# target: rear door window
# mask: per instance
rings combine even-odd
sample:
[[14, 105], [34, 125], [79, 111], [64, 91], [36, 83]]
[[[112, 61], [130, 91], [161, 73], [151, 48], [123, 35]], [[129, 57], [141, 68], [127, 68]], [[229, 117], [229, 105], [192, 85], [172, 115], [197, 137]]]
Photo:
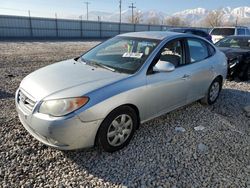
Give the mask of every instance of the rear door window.
[[201, 61], [205, 59], [209, 56], [207, 45], [202, 41], [198, 39], [189, 39], [187, 40], [188, 46], [190, 57], [190, 63], [193, 63]]
[[225, 36], [234, 35], [235, 33], [235, 29], [233, 28], [216, 28], [212, 30], [211, 35], [220, 35]]
[[240, 35], [245, 35], [245, 29], [237, 29], [237, 34]]

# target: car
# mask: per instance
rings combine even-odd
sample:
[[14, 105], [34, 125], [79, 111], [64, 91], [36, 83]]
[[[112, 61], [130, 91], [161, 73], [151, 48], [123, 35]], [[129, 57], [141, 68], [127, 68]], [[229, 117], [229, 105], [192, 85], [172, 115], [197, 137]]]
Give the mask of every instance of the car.
[[228, 78], [229, 80], [233, 80], [236, 78], [238, 78], [243, 81], [250, 80], [250, 36], [228, 36], [230, 37], [226, 37], [215, 44], [222, 52], [224, 52], [228, 59], [228, 69], [229, 67], [228, 74]]
[[215, 43], [222, 39], [223, 38], [227, 36], [236, 35], [236, 36], [243, 35], [250, 35], [250, 31], [249, 31], [248, 27], [242, 26], [238, 26], [234, 27], [217, 27], [213, 28], [210, 32], [211, 37], [212, 35], [212, 39], [213, 43]]
[[199, 100], [206, 104], [213, 104], [218, 97], [227, 74], [227, 63], [225, 55], [205, 39], [193, 35], [161, 31], [163, 32], [138, 32], [119, 35], [100, 44], [79, 57], [50, 65], [35, 71], [24, 78], [21, 82], [15, 97], [17, 111], [20, 121], [31, 135], [46, 145], [63, 150], [71, 150], [91, 147], [97, 145], [105, 151], [112, 152], [119, 150], [127, 145], [140, 124], [192, 102]]
[[207, 34], [207, 32], [200, 29], [184, 28], [172, 28], [167, 31], [170, 31], [174, 32], [187, 33], [197, 35], [206, 39], [211, 42], [212, 42], [212, 38], [208, 32]]

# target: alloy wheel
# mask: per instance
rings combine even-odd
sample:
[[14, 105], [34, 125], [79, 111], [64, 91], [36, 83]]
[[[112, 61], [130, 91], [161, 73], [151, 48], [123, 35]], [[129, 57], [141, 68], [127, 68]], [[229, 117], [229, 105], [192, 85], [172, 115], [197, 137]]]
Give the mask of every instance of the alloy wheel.
[[124, 114], [120, 115], [113, 120], [108, 129], [107, 136], [108, 143], [112, 146], [119, 146], [123, 144], [129, 137], [132, 131], [133, 127], [133, 122], [132, 118], [128, 115], [127, 114]]

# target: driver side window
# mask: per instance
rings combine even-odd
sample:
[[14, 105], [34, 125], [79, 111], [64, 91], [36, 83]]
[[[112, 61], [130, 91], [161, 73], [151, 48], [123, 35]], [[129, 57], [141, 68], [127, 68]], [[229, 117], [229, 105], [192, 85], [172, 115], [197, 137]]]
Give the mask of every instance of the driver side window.
[[182, 45], [181, 41], [174, 41], [167, 43], [165, 47], [161, 50], [160, 55], [160, 59], [161, 61], [165, 61], [171, 63], [176, 67], [180, 66], [184, 64], [183, 59], [183, 54]]

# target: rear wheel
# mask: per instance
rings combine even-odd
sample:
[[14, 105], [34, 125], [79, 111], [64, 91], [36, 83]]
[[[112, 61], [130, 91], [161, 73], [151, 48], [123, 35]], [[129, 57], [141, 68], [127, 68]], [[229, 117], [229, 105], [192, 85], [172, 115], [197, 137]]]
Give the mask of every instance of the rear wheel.
[[211, 84], [206, 95], [201, 101], [203, 104], [211, 105], [214, 104], [219, 96], [222, 86], [222, 81], [218, 76]]
[[138, 123], [135, 111], [131, 108], [127, 106], [123, 106], [116, 109], [109, 114], [105, 119], [101, 125], [97, 136], [99, 146], [101, 146], [105, 151], [109, 152], [113, 152], [121, 149], [127, 145], [130, 141], [134, 133]]

